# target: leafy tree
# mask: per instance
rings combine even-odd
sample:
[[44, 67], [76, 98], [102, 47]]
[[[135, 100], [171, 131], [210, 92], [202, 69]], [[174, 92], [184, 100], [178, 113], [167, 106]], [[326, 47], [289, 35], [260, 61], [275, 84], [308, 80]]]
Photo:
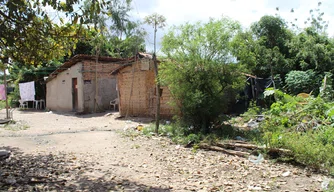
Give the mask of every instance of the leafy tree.
[[287, 45], [293, 36], [293, 34], [287, 27], [284, 20], [278, 17], [270, 16], [263, 16], [259, 21], [255, 23], [251, 26], [250, 30], [244, 32], [240, 32], [234, 39], [232, 43], [233, 49], [233, 53], [237, 58], [238, 61], [243, 64], [248, 68], [249, 72], [256, 76], [265, 77], [273, 76], [276, 74], [280, 74], [284, 78], [285, 74], [289, 72], [289, 64], [291, 61], [291, 54]]
[[163, 37], [162, 44], [162, 50], [167, 57], [167, 60], [163, 62], [161, 67], [162, 71], [159, 77], [169, 88], [175, 100], [175, 105], [179, 112], [181, 122], [185, 125], [191, 127], [194, 132], [202, 131], [206, 133], [210, 131], [210, 127], [217, 121], [222, 113], [226, 112], [230, 101], [234, 100], [238, 91], [243, 85], [244, 80], [238, 70], [238, 65], [233, 63], [234, 59], [231, 55], [231, 48], [230, 43], [232, 39], [240, 30], [240, 24], [227, 18], [222, 18], [217, 20], [211, 19], [206, 23], [187, 24], [174, 27]]
[[[98, 42], [100, 51], [100, 55], [126, 58], [135, 55], [139, 51], [145, 51], [145, 41], [144, 37], [146, 34], [144, 30], [140, 26], [140, 22], [135, 22], [130, 20], [128, 13], [131, 9], [130, 8], [130, 2], [132, 1], [126, 0], [128, 1], [113, 0], [110, 7], [109, 12], [113, 14], [110, 17], [106, 15], [96, 14], [89, 20], [86, 22], [94, 25], [94, 28], [85, 28], [87, 36], [79, 41], [75, 50], [75, 54], [95, 54], [96, 45]], [[93, 2], [91, 1], [86, 1], [85, 6], [90, 7]]]
[[259, 55], [259, 45], [255, 39], [254, 40], [253, 35], [251, 31], [247, 30], [246, 32], [241, 31], [235, 36], [230, 44], [232, 49], [232, 53], [236, 58], [239, 63], [240, 64], [244, 66], [245, 73], [246, 72], [252, 73], [257, 75], [261, 75], [259, 73], [253, 73], [254, 72], [256, 68], [261, 68], [258, 64], [257, 59], [258, 61]]
[[268, 77], [269, 73], [273, 78], [274, 74], [285, 74], [288, 72], [284, 70], [289, 62], [289, 50], [286, 44], [291, 38], [292, 34], [288, 30], [284, 20], [278, 17], [270, 16], [263, 16], [260, 20], [252, 25], [251, 29], [259, 46], [258, 47], [258, 53], [259, 53], [257, 61], [258, 65], [254, 72], [257, 73], [261, 73], [262, 77]]
[[[92, 20], [96, 19], [97, 14], [111, 15], [113, 10], [111, 10], [112, 5], [111, 1], [101, 0], [94, 0], [89, 3], [83, 4], [81, 0], [68, 0], [64, 1], [58, 0], [33, 0], [29, 1], [25, 0], [0, 0], [0, 26], [1, 30], [0, 43], [0, 47], [1, 55], [12, 58], [12, 60], [27, 64], [34, 64], [35, 66], [41, 63], [46, 62], [52, 59], [59, 58], [67, 54], [69, 55], [79, 36], [81, 36], [80, 31], [83, 25], [89, 24]], [[48, 14], [50, 6], [53, 10], [53, 12], [57, 12], [59, 24], [52, 22], [56, 18], [51, 18]], [[66, 19], [71, 24], [64, 24]], [[113, 2], [118, 2], [118, 0], [113, 0]]]
[[155, 76], [157, 80], [156, 81], [156, 90], [157, 96], [156, 103], [157, 101], [156, 108], [156, 124], [155, 131], [158, 135], [160, 116], [160, 96], [161, 98], [160, 91], [160, 83], [158, 79], [158, 67], [156, 55], [156, 35], [158, 28], [162, 28], [166, 26], [166, 18], [162, 15], [160, 15], [156, 13], [153, 14], [146, 17], [145, 18], [145, 23], [149, 24], [149, 25], [153, 26], [154, 30], [154, 50], [153, 54], [154, 68]]
[[142, 28], [141, 27], [139, 22], [128, 21], [125, 25], [124, 31], [121, 38], [120, 36], [114, 35], [111, 34], [108, 43], [109, 46], [106, 47], [109, 55], [111, 55], [115, 57], [120, 57], [125, 58], [130, 57], [134, 55], [138, 52], [145, 52], [145, 41], [144, 37], [146, 36], [146, 31]]
[[308, 27], [300, 33], [294, 37], [288, 45], [291, 53], [295, 55], [293, 63], [290, 64], [295, 65], [290, 67], [299, 70], [305, 70], [314, 69], [318, 73], [330, 72], [334, 72], [333, 68], [334, 60], [334, 43], [333, 39], [331, 39], [325, 34], [321, 34], [317, 33], [316, 28]]
[[288, 32], [287, 31], [285, 21], [281, 18], [267, 15], [262, 17], [261, 18], [258, 22], [254, 23], [251, 27], [251, 29], [256, 39], [260, 40], [260, 44], [265, 46], [266, 48], [270, 48], [279, 47], [282, 52], [284, 52], [286, 48], [285, 44], [286, 40], [289, 36]]

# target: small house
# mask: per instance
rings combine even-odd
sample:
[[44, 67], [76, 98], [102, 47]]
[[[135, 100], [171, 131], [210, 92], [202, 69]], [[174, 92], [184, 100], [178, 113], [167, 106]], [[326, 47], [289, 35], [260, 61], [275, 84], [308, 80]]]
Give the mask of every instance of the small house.
[[88, 112], [102, 111], [109, 108], [111, 100], [117, 99], [116, 81], [116, 77], [110, 73], [120, 66], [125, 64], [129, 61], [126, 59], [107, 57], [99, 57], [88, 55], [76, 55], [68, 61], [64, 63], [48, 76], [46, 87], [46, 107], [51, 110], [56, 111], [65, 111]]
[[[121, 116], [129, 116], [150, 117], [154, 117], [156, 112], [157, 91], [156, 89], [154, 67], [152, 57], [150, 54], [139, 53], [134, 61], [130, 63], [123, 65], [115, 69], [111, 74], [113, 75], [117, 75], [117, 83], [119, 102], [119, 111]], [[170, 92], [167, 87], [162, 87], [160, 91], [161, 95], [160, 102], [161, 103], [160, 116], [163, 118], [170, 118], [173, 114], [172, 108], [169, 103], [171, 100], [171, 96]]]

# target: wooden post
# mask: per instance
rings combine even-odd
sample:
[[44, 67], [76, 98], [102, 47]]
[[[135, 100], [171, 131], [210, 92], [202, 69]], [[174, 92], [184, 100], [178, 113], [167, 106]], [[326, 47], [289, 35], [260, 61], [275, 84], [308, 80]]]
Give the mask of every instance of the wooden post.
[[4, 85], [6, 100], [5, 99], [6, 103], [6, 119], [10, 119], [9, 112], [8, 100], [7, 91], [7, 87], [6, 72], [7, 64], [8, 63], [4, 62]]

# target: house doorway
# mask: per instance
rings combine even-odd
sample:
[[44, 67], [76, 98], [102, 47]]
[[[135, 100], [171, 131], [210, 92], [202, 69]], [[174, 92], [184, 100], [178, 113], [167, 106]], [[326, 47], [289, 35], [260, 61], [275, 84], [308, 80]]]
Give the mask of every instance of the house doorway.
[[77, 111], [78, 107], [78, 95], [77, 82], [77, 78], [72, 78], [72, 101], [73, 111]]

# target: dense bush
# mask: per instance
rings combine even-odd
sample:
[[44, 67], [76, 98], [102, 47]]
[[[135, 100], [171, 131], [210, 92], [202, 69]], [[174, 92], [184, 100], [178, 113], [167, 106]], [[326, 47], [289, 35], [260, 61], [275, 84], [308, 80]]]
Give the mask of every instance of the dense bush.
[[218, 20], [211, 20], [207, 23], [186, 24], [178, 27], [174, 27], [171, 31], [164, 36], [162, 44], [162, 50], [168, 58], [159, 66], [161, 70], [159, 78], [162, 84], [167, 84], [175, 101], [174, 105], [178, 113], [179, 121], [182, 127], [187, 129], [188, 134], [202, 132], [208, 133], [214, 122], [218, 120], [220, 115], [228, 110], [228, 105], [234, 100], [239, 90], [243, 88], [244, 79], [239, 71], [237, 64], [231, 64], [232, 58], [230, 54], [230, 42], [235, 33], [241, 28], [239, 24], [227, 18], [223, 18]]
[[318, 86], [319, 88], [321, 82], [321, 78], [319, 78], [313, 70], [308, 70], [306, 71], [291, 71], [287, 74], [285, 79], [286, 87], [289, 92], [289, 93], [297, 95], [297, 94], [302, 93], [309, 93], [312, 91], [318, 92]]
[[262, 135], [262, 140], [269, 148], [283, 148], [291, 150], [293, 153], [293, 160], [299, 163], [313, 167], [318, 169], [329, 170], [334, 174], [334, 102], [326, 102], [322, 97], [315, 97], [304, 98], [291, 96], [280, 91], [271, 89], [266, 91], [267, 96], [268, 92], [274, 94], [276, 102], [272, 104], [269, 110], [264, 113], [265, 117], [265, 120], [261, 122], [259, 128]]

